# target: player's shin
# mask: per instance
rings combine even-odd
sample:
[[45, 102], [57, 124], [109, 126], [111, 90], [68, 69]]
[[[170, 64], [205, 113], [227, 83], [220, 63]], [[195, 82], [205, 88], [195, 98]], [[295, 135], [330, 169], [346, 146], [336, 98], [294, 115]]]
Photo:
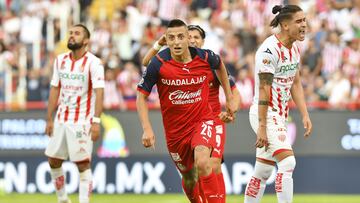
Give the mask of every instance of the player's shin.
[[187, 180], [183, 178], [182, 179], [182, 187], [187, 197], [191, 203], [202, 203], [203, 201], [201, 197], [200, 198], [200, 193], [199, 182], [197, 181], [191, 180]]
[[254, 174], [251, 178], [246, 187], [245, 194], [244, 203], [259, 203], [264, 193], [266, 186], [266, 182], [269, 177], [270, 177], [274, 167], [273, 165], [265, 164], [258, 161], [255, 163], [255, 167]]
[[223, 176], [223, 173], [218, 173], [217, 175], [216, 173], [218, 183], [220, 203], [225, 203], [226, 201], [226, 191], [225, 184]]
[[50, 170], [51, 178], [54, 184], [57, 197], [58, 197], [58, 202], [60, 203], [69, 201], [68, 200], [68, 196], [65, 189], [65, 183], [66, 181], [64, 173], [61, 167], [59, 168], [51, 168]]
[[200, 180], [205, 195], [208, 203], [220, 203], [219, 192], [219, 187], [216, 174], [213, 171], [210, 160], [210, 149], [206, 147], [202, 146], [197, 146], [195, 149], [195, 163], [196, 167], [198, 170], [199, 178], [199, 182]]
[[293, 180], [292, 175], [295, 168], [296, 162], [294, 156], [289, 156], [278, 163], [278, 170], [275, 183], [275, 189], [277, 194], [278, 202], [279, 203], [291, 203], [293, 198]]
[[80, 171], [80, 176], [79, 193], [79, 202], [82, 203], [89, 203], [90, 201], [90, 196], [92, 192], [92, 174], [91, 169], [86, 169], [85, 171], [81, 172]]

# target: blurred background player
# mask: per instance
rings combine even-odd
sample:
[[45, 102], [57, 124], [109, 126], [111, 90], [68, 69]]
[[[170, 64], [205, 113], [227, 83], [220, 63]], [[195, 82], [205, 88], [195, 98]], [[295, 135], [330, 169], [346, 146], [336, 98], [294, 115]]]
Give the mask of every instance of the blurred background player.
[[[215, 140], [215, 145], [213, 151], [212, 150], [211, 164], [218, 181], [220, 192], [220, 196], [223, 196], [222, 202], [226, 202], [226, 190], [222, 172], [221, 169], [221, 164], [223, 160], [224, 149], [226, 138], [226, 130], [224, 122], [229, 122], [231, 121], [227, 115], [227, 112], [221, 112], [221, 105], [219, 99], [219, 93], [220, 83], [216, 76], [216, 74], [213, 70], [213, 78], [208, 81], [210, 81], [209, 102], [211, 106], [213, 111], [215, 131], [216, 135]], [[188, 25], [189, 41], [191, 46], [199, 48], [203, 47], [206, 35], [204, 30], [200, 26], [196, 25]], [[165, 34], [159, 40], [155, 42], [154, 46], [148, 51], [143, 60], [143, 65], [146, 66], [149, 62], [152, 57], [155, 56], [162, 46], [166, 45]], [[236, 87], [233, 78], [229, 76], [229, 81], [233, 96], [235, 105], [238, 108], [240, 104], [240, 97], [239, 92]], [[201, 186], [199, 190], [202, 190]]]
[[[68, 158], [76, 164], [80, 173], [79, 194], [79, 203], [89, 203], [90, 196], [92, 189], [92, 174], [90, 166], [91, 155], [94, 141], [98, 139], [100, 131], [100, 117], [102, 110], [103, 102], [104, 80], [104, 69], [99, 58], [87, 51], [87, 47], [90, 37], [90, 33], [84, 25], [78, 24], [70, 28], [67, 46], [71, 51], [57, 56], [53, 68], [53, 75], [51, 83], [47, 116], [46, 133], [50, 138], [49, 143], [46, 149], [45, 153], [49, 161], [51, 177], [54, 183], [57, 196], [59, 202], [70, 202], [65, 189], [66, 182], [64, 173], [62, 169], [62, 162]], [[53, 115], [59, 100], [59, 104], [55, 118], [53, 122]]]
[[155, 137], [148, 116], [148, 110], [146, 102], [146, 98], [150, 94], [152, 87], [156, 84], [158, 88], [168, 149], [171, 156], [178, 169], [182, 174], [185, 192], [188, 198], [192, 202], [203, 202], [199, 195], [199, 187], [195, 177], [199, 177], [207, 202], [221, 202], [220, 190], [218, 184], [217, 178], [211, 166], [210, 160], [211, 150], [214, 145], [214, 123], [211, 108], [208, 103], [209, 89], [209, 78], [213, 76], [211, 69], [216, 69], [219, 79], [223, 85], [227, 100], [227, 110], [229, 118], [233, 120], [233, 114], [237, 109], [234, 104], [226, 70], [219, 57], [211, 51], [189, 47], [189, 34], [185, 23], [180, 20], [176, 19], [169, 22], [166, 34], [166, 42], [169, 48], [162, 51], [151, 60], [142, 79], [139, 84], [138, 89], [137, 107], [139, 115], [144, 132], [142, 142], [145, 147], [153, 147], [155, 143]]
[[288, 103], [291, 97], [299, 108], [305, 130], [305, 137], [309, 136], [312, 130], [312, 126], [306, 106], [299, 72], [300, 56], [300, 50], [294, 42], [298, 40], [302, 42], [305, 38], [306, 26], [306, 19], [304, 13], [300, 7], [295, 5], [288, 5], [284, 6], [274, 6], [272, 12], [277, 15], [272, 21], [270, 25], [274, 28], [280, 26], [280, 33], [272, 35], [266, 39], [258, 49], [255, 58], [255, 94], [252, 105], [250, 109], [249, 117], [252, 128], [257, 135], [256, 144], [256, 161], [254, 174], [247, 185], [245, 193], [245, 203], [259, 203], [262, 197], [266, 186], [266, 181], [270, 176], [276, 163], [278, 168], [275, 184], [275, 188], [279, 203], [291, 203], [293, 198], [293, 181], [292, 176], [296, 163], [294, 155], [287, 133], [287, 128], [286, 124], [288, 116], [289, 107]]

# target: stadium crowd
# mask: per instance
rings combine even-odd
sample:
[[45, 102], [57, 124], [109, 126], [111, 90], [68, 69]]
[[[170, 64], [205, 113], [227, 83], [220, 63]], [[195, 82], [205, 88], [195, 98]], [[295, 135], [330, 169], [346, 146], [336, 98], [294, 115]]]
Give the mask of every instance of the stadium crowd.
[[[0, 0], [0, 106], [14, 110], [18, 109], [43, 107], [47, 101], [54, 57], [58, 53], [66, 51], [66, 36], [69, 25], [82, 22], [90, 28], [92, 32], [90, 50], [102, 59], [106, 71], [105, 76], [106, 81], [104, 105], [106, 109], [115, 108], [123, 110], [128, 109], [135, 109], [136, 87], [144, 68], [141, 64], [141, 59], [146, 52], [163, 33], [168, 20], [175, 18], [184, 19], [187, 23], [200, 25], [206, 32], [205, 48], [220, 54], [230, 73], [235, 79], [241, 95], [242, 107], [246, 108], [251, 104], [253, 93], [254, 54], [258, 44], [273, 32], [269, 25], [272, 18], [271, 8], [276, 4], [298, 4], [307, 14], [308, 27], [306, 40], [300, 44], [302, 56], [301, 73], [306, 99], [309, 106], [315, 108], [360, 109], [360, 0], [207, 0], [110, 0], [106, 1], [96, 0], [32, 0], [28, 1], [16, 0]], [[154, 108], [159, 106], [156, 90], [148, 97]]]

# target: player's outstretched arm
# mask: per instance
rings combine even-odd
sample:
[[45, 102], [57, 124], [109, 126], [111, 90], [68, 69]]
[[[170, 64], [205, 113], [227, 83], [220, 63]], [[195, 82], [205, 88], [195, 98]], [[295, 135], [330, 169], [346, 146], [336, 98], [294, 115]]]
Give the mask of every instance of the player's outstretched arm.
[[137, 93], [137, 97], [136, 102], [137, 110], [139, 117], [143, 130], [142, 142], [143, 146], [147, 148], [152, 147], [154, 148], [155, 146], [155, 137], [150, 121], [148, 113], [148, 107], [146, 102], [147, 96], [139, 91]]
[[60, 87], [52, 86], [51, 85], [49, 96], [47, 112], [47, 120], [45, 132], [48, 136], [51, 136], [53, 131], [53, 115], [55, 110], [57, 106], [58, 99], [60, 91]]
[[[96, 97], [95, 102], [95, 110], [94, 117], [100, 118], [101, 114], [103, 110], [104, 91], [104, 88], [94, 88], [95, 93]], [[97, 123], [93, 122], [90, 129], [91, 133], [91, 137], [92, 141], [97, 141], [100, 135], [100, 129], [101, 131], [100, 123]]]
[[153, 47], [149, 49], [147, 53], [145, 55], [142, 61], [142, 65], [145, 66], [149, 65], [151, 58], [156, 55], [161, 48], [162, 46], [166, 45], [166, 42], [165, 35], [162, 35], [159, 40], [158, 40], [154, 43]]
[[302, 119], [305, 130], [305, 132], [304, 136], [307, 137], [311, 134], [312, 128], [312, 123], [309, 116], [307, 109], [305, 100], [304, 95], [303, 89], [299, 72], [298, 70], [295, 76], [294, 82], [290, 90], [292, 98], [297, 106], [302, 116]]

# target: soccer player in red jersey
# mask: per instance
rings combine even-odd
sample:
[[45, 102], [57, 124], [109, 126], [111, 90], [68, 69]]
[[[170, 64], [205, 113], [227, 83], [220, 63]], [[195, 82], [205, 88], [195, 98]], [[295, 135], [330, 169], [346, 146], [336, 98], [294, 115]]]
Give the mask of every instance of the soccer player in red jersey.
[[[211, 164], [218, 181], [220, 191], [219, 195], [222, 203], [225, 203], [226, 199], [226, 194], [225, 185], [223, 177], [221, 168], [221, 164], [223, 160], [224, 149], [226, 137], [226, 130], [224, 122], [230, 122], [229, 118], [226, 112], [221, 112], [221, 105], [219, 99], [219, 93], [220, 83], [216, 76], [216, 74], [213, 70], [213, 77], [208, 80], [210, 81], [209, 102], [213, 111], [215, 131], [215, 145], [212, 152], [211, 160]], [[194, 47], [201, 48], [204, 44], [205, 39], [206, 35], [204, 30], [200, 26], [196, 25], [190, 25], [188, 26], [190, 45]], [[156, 55], [158, 51], [162, 46], [166, 44], [165, 36], [163, 35], [154, 45], [148, 52], [144, 57], [143, 61], [143, 65], [147, 65], [151, 58]], [[231, 87], [234, 100], [236, 106], [239, 106], [240, 100], [240, 96], [233, 79], [229, 76], [229, 82]], [[200, 190], [202, 189], [200, 186]]]
[[249, 118], [252, 128], [257, 135], [256, 144], [256, 160], [254, 173], [246, 188], [245, 195], [245, 203], [259, 203], [262, 197], [266, 186], [266, 181], [270, 176], [276, 164], [278, 168], [275, 184], [275, 188], [279, 203], [291, 203], [293, 198], [293, 181], [292, 176], [296, 163], [293, 151], [287, 133], [287, 120], [289, 108], [289, 101], [291, 97], [297, 105], [302, 116], [303, 125], [306, 130], [304, 136], [308, 137], [312, 130], [312, 124], [306, 106], [299, 72], [300, 58], [300, 51], [295, 42], [296, 40], [303, 41], [305, 37], [306, 25], [306, 20], [305, 15], [301, 8], [295, 5], [288, 5], [284, 6], [274, 6], [272, 11], [276, 16], [271, 23], [272, 27], [280, 26], [281, 30], [280, 33], [272, 35], [263, 42], [258, 49], [255, 56], [255, 93], [252, 105], [250, 109]]
[[170, 155], [183, 177], [185, 185], [185, 192], [191, 202], [200, 202], [198, 182], [193, 177], [198, 176], [205, 194], [206, 201], [210, 203], [216, 202], [220, 202], [219, 194], [219, 190], [217, 178], [211, 167], [210, 158], [211, 150], [215, 143], [215, 134], [213, 117], [211, 108], [208, 102], [209, 88], [209, 78], [212, 77], [212, 69], [215, 69], [223, 86], [227, 100], [227, 116], [232, 120], [236, 109], [232, 99], [232, 95], [225, 67], [218, 56], [209, 50], [205, 50], [189, 47], [189, 34], [185, 23], [180, 20], [176, 19], [169, 22], [166, 34], [166, 42], [169, 47], [153, 57], [144, 74], [138, 86], [137, 108], [144, 132], [142, 142], [145, 147], [152, 147], [155, 143], [155, 137], [149, 120], [146, 99], [150, 92], [152, 87], [156, 84], [158, 88], [165, 131], [167, 145]]
[[[87, 51], [87, 46], [89, 42], [90, 33], [84, 25], [79, 24], [69, 28], [69, 37], [67, 47], [72, 51], [58, 55], [54, 62], [54, 66], [48, 105], [46, 129], [45, 132], [50, 138], [45, 153], [48, 158], [50, 169], [51, 178], [55, 186], [58, 202], [63, 203], [68, 203], [70, 202], [65, 189], [65, 175], [62, 169], [62, 162], [68, 158], [77, 165], [80, 174], [79, 191], [79, 203], [89, 203], [92, 189], [92, 174], [90, 166], [93, 142], [97, 140], [100, 134], [100, 115], [102, 111], [104, 84], [104, 68], [99, 58]], [[57, 107], [57, 111], [54, 122], [53, 115]]]

